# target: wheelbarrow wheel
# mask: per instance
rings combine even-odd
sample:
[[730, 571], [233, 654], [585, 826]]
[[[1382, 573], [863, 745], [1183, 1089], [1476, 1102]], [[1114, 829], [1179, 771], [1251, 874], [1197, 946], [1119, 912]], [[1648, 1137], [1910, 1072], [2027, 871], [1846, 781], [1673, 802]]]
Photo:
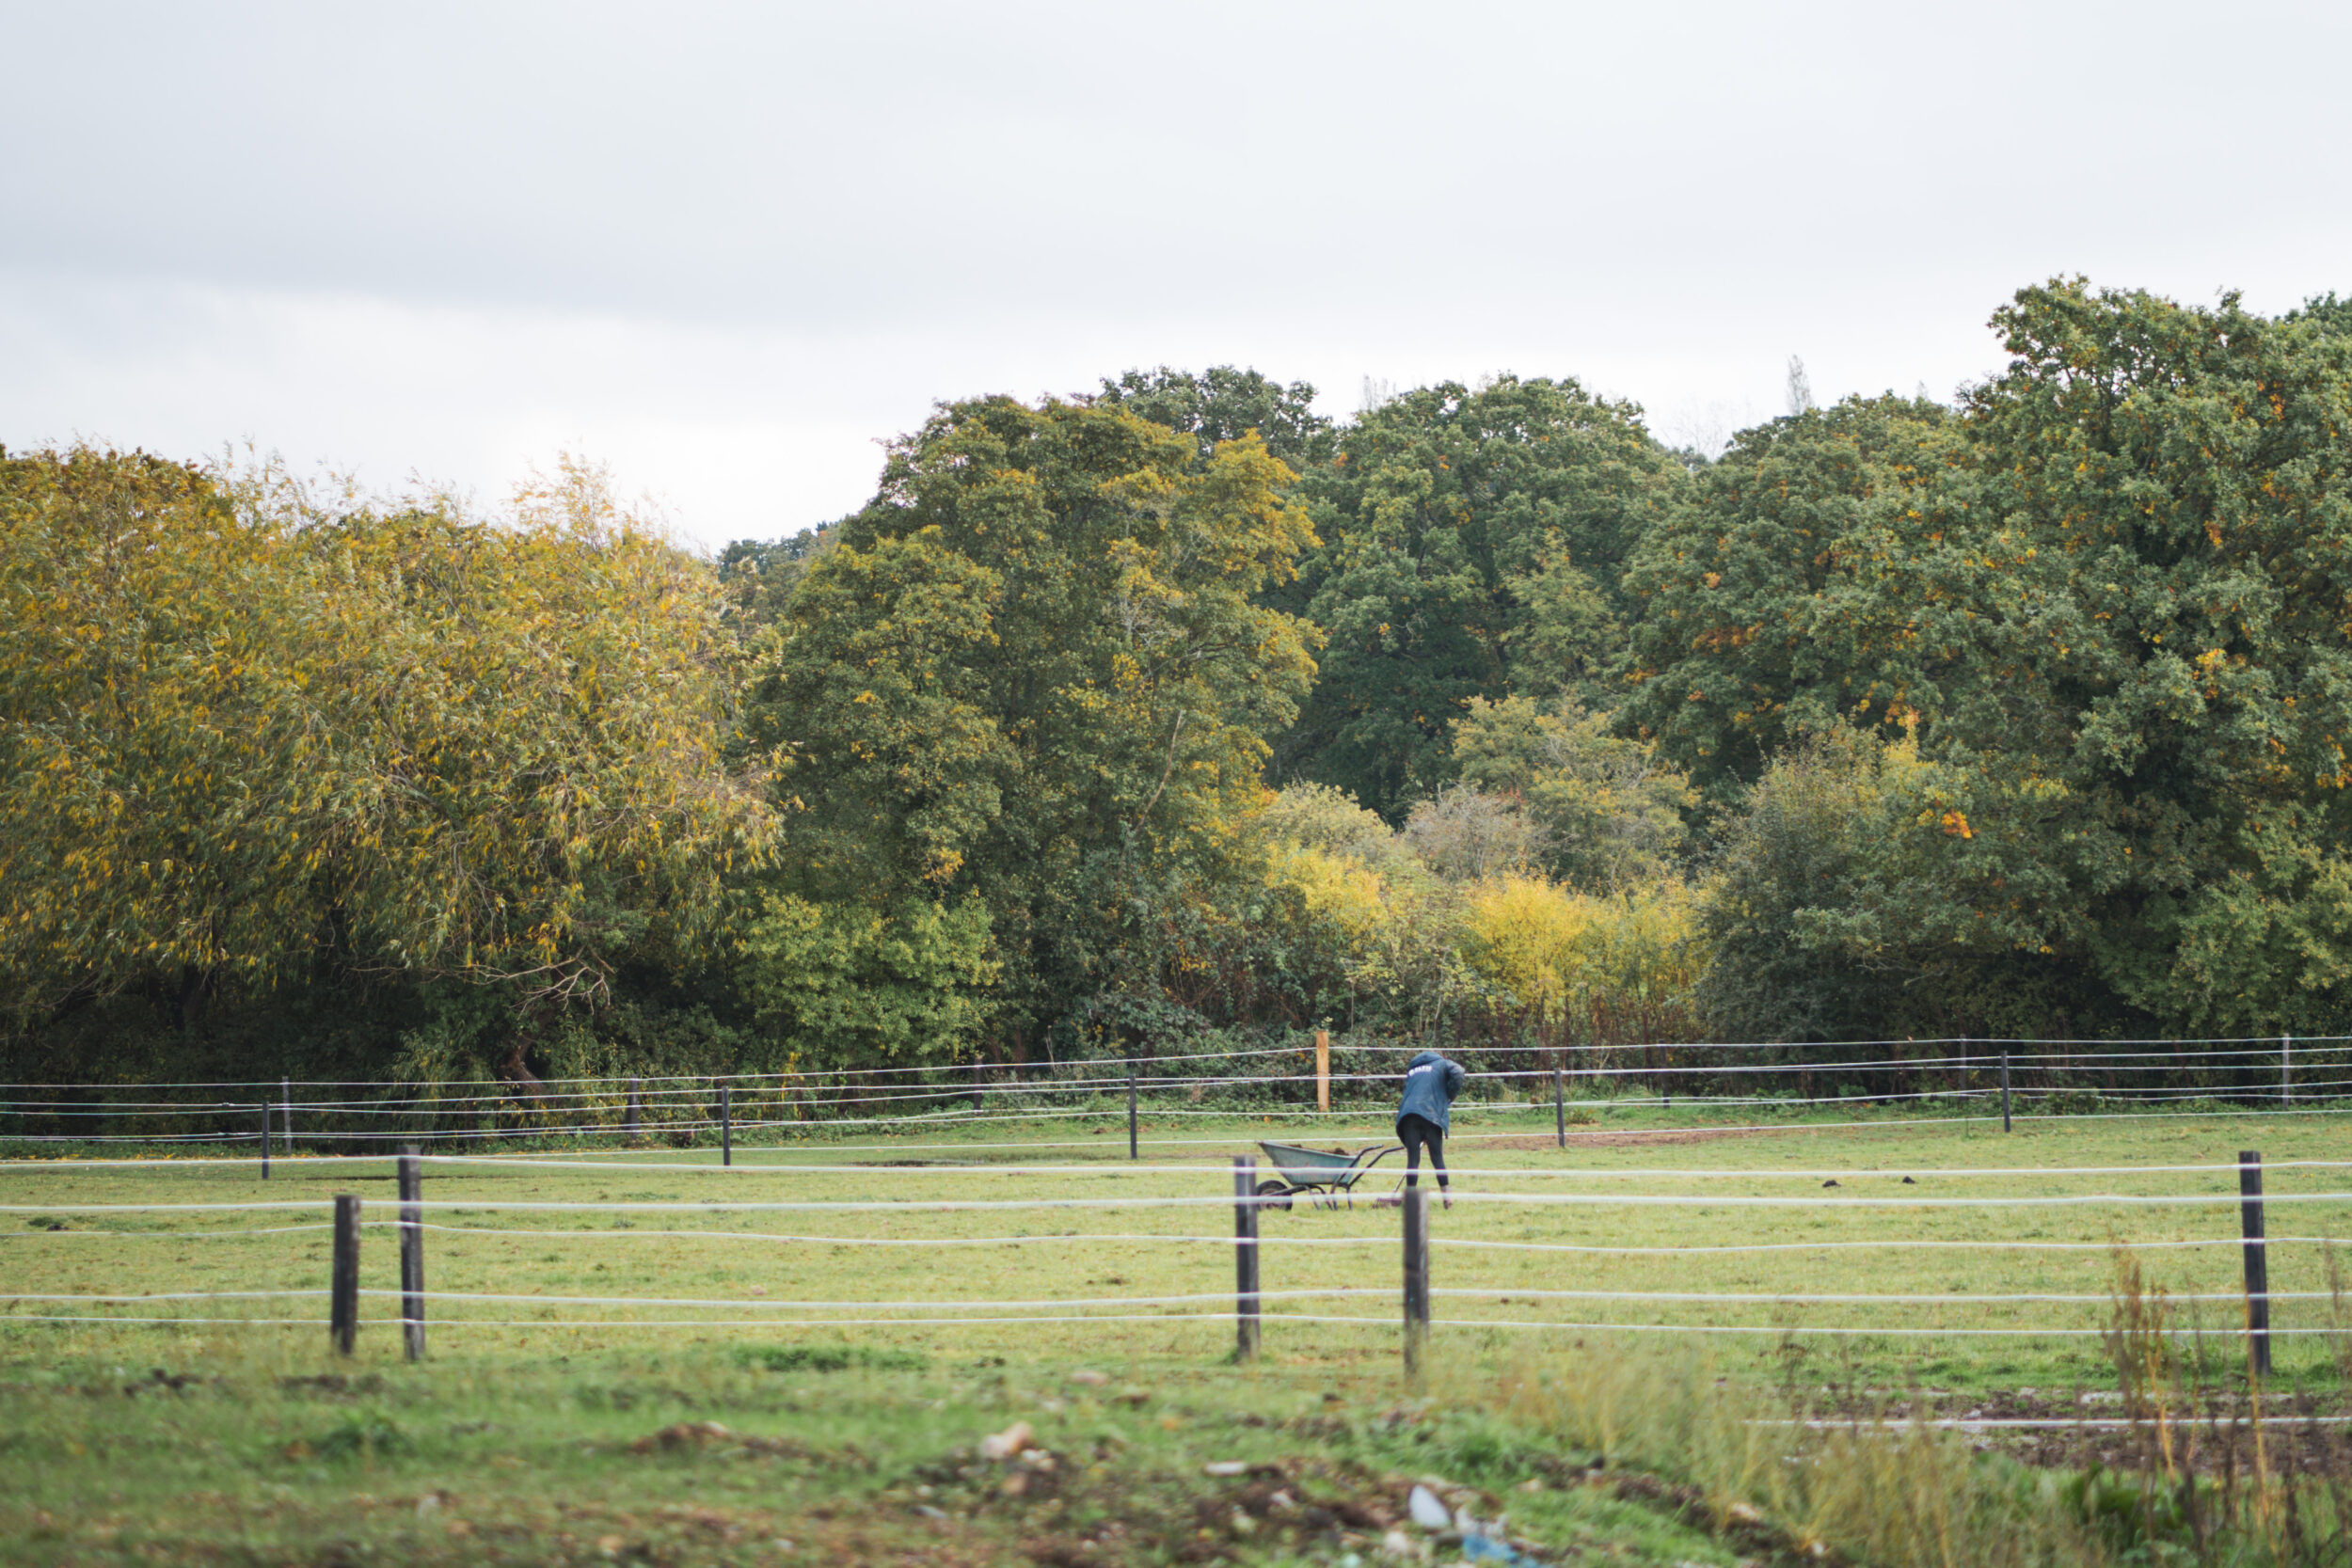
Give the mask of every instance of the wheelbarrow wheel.
[[1256, 1195], [1261, 1198], [1279, 1198], [1279, 1202], [1266, 1202], [1260, 1206], [1265, 1209], [1277, 1209], [1287, 1212], [1294, 1208], [1290, 1196], [1293, 1189], [1281, 1180], [1270, 1179], [1259, 1182], [1256, 1188]]

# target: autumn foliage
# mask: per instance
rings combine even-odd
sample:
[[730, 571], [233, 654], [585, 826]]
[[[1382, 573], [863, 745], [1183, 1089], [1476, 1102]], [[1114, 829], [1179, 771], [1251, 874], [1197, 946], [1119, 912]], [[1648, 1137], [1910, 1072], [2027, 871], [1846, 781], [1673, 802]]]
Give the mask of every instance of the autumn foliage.
[[598, 470], [568, 461], [487, 515], [431, 493], [383, 498], [295, 483], [269, 463], [193, 466], [88, 447], [0, 456], [0, 967], [17, 1053], [77, 1071], [205, 1060], [501, 1073], [523, 1085], [557, 1063], [718, 1069], [991, 1059], [1012, 1066], [1337, 1030], [1549, 1050], [1694, 1038], [1856, 1040], [1909, 1036], [2352, 1033], [2352, 311], [2330, 296], [2280, 318], [2058, 281], [2022, 291], [1994, 317], [2009, 366], [1950, 404], [1887, 393], [1759, 422], [1717, 453], [1667, 451], [1633, 406], [1541, 377], [1417, 388], [1334, 423], [1307, 388], [1237, 370], [1131, 372], [1087, 396], [950, 402], [893, 445], [875, 497], [824, 528], [699, 559], [617, 501]]

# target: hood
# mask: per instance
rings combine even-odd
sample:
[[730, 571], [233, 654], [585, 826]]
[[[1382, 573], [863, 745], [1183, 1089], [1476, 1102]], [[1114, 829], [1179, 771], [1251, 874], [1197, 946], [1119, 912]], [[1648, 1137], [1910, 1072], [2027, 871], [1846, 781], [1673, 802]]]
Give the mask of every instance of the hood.
[[1407, 1064], [1408, 1070], [1413, 1068], [1424, 1065], [1441, 1063], [1446, 1059], [1438, 1052], [1427, 1050], [1422, 1050], [1410, 1058]]

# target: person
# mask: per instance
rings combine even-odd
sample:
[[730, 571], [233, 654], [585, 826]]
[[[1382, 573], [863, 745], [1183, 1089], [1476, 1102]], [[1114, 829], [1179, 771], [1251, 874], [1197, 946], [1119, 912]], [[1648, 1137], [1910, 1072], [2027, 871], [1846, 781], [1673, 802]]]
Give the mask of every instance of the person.
[[[1431, 1050], [1417, 1053], [1408, 1062], [1395, 1130], [1408, 1156], [1405, 1187], [1416, 1188], [1422, 1153], [1425, 1147], [1446, 1208], [1451, 1208], [1450, 1180], [1443, 1154], [1443, 1140], [1450, 1124], [1450, 1105], [1466, 1083], [1467, 1072], [1460, 1065]], [[1399, 1203], [1402, 1197], [1391, 1197], [1387, 1202]]]

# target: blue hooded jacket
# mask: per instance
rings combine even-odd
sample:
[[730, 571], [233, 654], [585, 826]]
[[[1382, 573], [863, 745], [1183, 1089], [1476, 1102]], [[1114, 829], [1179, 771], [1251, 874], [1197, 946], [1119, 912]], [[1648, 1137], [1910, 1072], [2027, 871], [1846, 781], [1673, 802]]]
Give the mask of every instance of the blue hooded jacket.
[[1432, 1050], [1416, 1053], [1408, 1064], [1398, 1120], [1408, 1115], [1419, 1115], [1443, 1131], [1449, 1129], [1449, 1105], [1464, 1085], [1468, 1075], [1462, 1067]]

